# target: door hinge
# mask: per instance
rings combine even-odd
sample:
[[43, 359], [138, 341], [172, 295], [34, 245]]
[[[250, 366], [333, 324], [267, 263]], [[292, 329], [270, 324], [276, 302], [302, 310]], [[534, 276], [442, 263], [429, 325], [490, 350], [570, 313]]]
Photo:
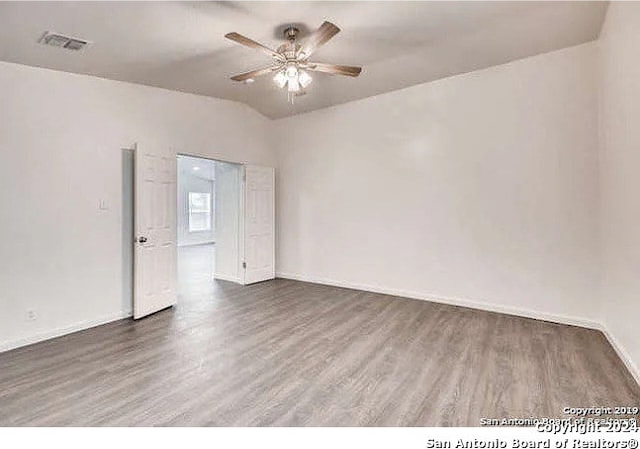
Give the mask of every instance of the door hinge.
[[242, 268], [245, 269], [246, 269], [246, 265], [247, 266], [245, 261], [243, 261], [242, 264]]

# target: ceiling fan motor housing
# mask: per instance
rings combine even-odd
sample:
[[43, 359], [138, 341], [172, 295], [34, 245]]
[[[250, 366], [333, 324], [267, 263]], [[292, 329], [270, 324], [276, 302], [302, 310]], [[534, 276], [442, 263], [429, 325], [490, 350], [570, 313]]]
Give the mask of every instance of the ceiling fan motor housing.
[[283, 55], [287, 60], [296, 59], [296, 53], [300, 47], [300, 45], [296, 43], [296, 38], [300, 32], [298, 28], [292, 25], [283, 30], [284, 37], [289, 41], [281, 45], [277, 50], [277, 52]]
[[286, 28], [285, 28], [283, 32], [286, 39], [290, 41], [294, 41], [299, 33], [301, 31], [296, 27], [292, 25]]

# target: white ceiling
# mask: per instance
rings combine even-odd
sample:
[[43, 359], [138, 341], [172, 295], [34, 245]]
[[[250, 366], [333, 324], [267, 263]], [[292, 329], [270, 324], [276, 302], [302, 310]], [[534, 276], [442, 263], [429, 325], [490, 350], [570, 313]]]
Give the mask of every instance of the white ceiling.
[[189, 175], [211, 181], [215, 181], [215, 167], [216, 163], [215, 161], [201, 158], [178, 155], [178, 166], [179, 172], [183, 175]]
[[[597, 39], [607, 6], [606, 2], [549, 1], [531, 2], [390, 2], [0, 2], [0, 60], [85, 74], [240, 101], [273, 119], [341, 103], [590, 41]], [[269, 56], [224, 39], [226, 32], [235, 31], [273, 47], [279, 45], [284, 24], [294, 23], [307, 30], [314, 30], [324, 19], [334, 22], [343, 30], [314, 55], [316, 61], [364, 66], [360, 78], [315, 74], [308, 95], [298, 98], [294, 106], [287, 103], [286, 93], [276, 88], [269, 76], [248, 85], [230, 81], [228, 76], [270, 64]], [[90, 40], [94, 43], [80, 53], [41, 45], [36, 41], [48, 30]]]

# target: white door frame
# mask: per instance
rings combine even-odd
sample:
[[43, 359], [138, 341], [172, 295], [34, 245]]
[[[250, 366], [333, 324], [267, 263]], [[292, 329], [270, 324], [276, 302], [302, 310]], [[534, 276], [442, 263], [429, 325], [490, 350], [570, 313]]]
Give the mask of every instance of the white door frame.
[[[210, 157], [195, 153], [172, 151], [171, 154], [175, 162], [176, 178], [177, 181], [177, 156], [183, 156], [192, 157], [230, 164], [239, 165], [241, 169], [241, 173], [239, 185], [239, 197], [238, 212], [239, 214], [238, 227], [238, 275], [237, 279], [240, 284], [246, 285], [250, 282], [246, 275], [245, 264], [246, 259], [245, 254], [246, 247], [245, 242], [245, 213], [246, 193], [245, 189], [246, 181], [246, 169], [254, 165], [233, 161], [229, 161]], [[140, 312], [136, 310], [135, 291], [136, 276], [135, 271], [135, 254], [136, 250], [134, 248], [134, 318], [146, 316]], [[273, 231], [274, 235], [273, 252], [273, 265], [275, 270], [275, 197], [273, 200], [274, 210], [273, 208], [274, 222]], [[137, 240], [139, 236], [138, 226], [134, 224], [134, 247], [138, 245]], [[137, 194], [134, 193], [134, 217], [137, 212]], [[177, 227], [176, 230], [176, 244], [174, 248], [175, 256], [174, 260], [177, 262]], [[175, 213], [173, 219], [177, 223], [177, 196], [176, 198]], [[134, 148], [137, 154], [138, 145], [134, 143]], [[176, 181], [175, 194], [177, 195], [178, 186]], [[176, 303], [174, 302], [165, 306], [168, 307]], [[176, 276], [177, 278], [177, 264], [175, 266]], [[134, 178], [134, 187], [137, 181]]]

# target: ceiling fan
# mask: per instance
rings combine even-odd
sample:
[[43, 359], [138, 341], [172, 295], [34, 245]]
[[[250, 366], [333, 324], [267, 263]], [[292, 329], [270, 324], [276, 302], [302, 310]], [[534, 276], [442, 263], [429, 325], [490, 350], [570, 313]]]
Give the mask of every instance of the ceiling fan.
[[232, 76], [232, 80], [240, 82], [252, 82], [256, 77], [274, 73], [274, 82], [281, 88], [287, 87], [289, 101], [293, 102], [295, 97], [305, 93], [304, 89], [311, 83], [312, 79], [307, 71], [314, 71], [356, 77], [361, 73], [362, 67], [330, 64], [310, 61], [309, 59], [316, 50], [327, 42], [339, 32], [340, 28], [326, 20], [322, 25], [301, 44], [297, 43], [297, 37], [299, 33], [299, 29], [292, 25], [283, 30], [287, 41], [275, 50], [261, 44], [238, 33], [232, 32], [225, 35], [226, 38], [251, 48], [259, 50], [273, 57], [273, 64], [267, 67]]

